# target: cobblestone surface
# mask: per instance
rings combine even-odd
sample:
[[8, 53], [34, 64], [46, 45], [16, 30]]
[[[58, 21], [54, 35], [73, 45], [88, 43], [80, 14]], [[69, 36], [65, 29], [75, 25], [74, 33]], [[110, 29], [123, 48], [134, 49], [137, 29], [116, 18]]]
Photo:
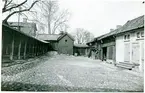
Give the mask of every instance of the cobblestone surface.
[[94, 91], [98, 92], [103, 91], [108, 92], [121, 91], [125, 92], [138, 91], [143, 91], [144, 84], [143, 83], [143, 75], [138, 75], [141, 73], [132, 74], [132, 72], [131, 71], [127, 71], [123, 69], [120, 69], [110, 64], [104, 63], [98, 60], [95, 60], [84, 57], [78, 57], [63, 55], [56, 55], [52, 56], [44, 55], [44, 56], [37, 58], [29, 60], [30, 61], [23, 64], [20, 64], [8, 67], [3, 67], [2, 70], [2, 90], [26, 91], [90, 91], [94, 92]]

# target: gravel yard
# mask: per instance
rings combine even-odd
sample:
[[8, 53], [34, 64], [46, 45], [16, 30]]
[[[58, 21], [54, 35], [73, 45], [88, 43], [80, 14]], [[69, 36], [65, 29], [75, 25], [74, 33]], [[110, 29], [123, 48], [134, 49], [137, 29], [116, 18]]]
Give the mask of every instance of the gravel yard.
[[125, 92], [138, 91], [142, 92], [144, 86], [143, 81], [143, 77], [140, 73], [136, 73], [132, 71], [121, 69], [114, 66], [110, 64], [105, 63], [98, 60], [94, 60], [86, 57], [75, 57], [75, 56], [51, 54], [46, 54], [46, 55], [36, 58], [29, 60], [23, 64], [19, 64], [7, 67], [2, 67], [2, 73], [1, 77], [2, 83], [2, 90], [5, 91], [9, 90], [14, 91], [58, 91], [56, 92], [63, 91], [80, 91], [105, 92], [115, 92], [120, 91]]

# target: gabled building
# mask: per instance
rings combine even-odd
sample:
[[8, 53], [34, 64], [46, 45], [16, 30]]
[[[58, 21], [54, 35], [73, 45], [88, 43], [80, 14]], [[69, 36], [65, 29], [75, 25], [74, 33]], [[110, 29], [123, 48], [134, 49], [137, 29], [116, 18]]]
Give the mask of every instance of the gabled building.
[[71, 35], [70, 35], [67, 33], [63, 33], [59, 34], [39, 34], [38, 33], [37, 38], [43, 40], [50, 42], [51, 46], [51, 49], [55, 51], [56, 51], [61, 54], [61, 53], [64, 54], [68, 54], [73, 55], [73, 50], [74, 40]]
[[[88, 45], [91, 44], [89, 45], [94, 45], [96, 51], [94, 52], [96, 53], [92, 53], [95, 54], [95, 60], [96, 59], [97, 59], [111, 63], [115, 62], [115, 36], [114, 35], [115, 31], [111, 31], [108, 33], [95, 38], [94, 41], [87, 43]], [[94, 56], [94, 55], [91, 55], [93, 56]]]
[[93, 41], [86, 43], [91, 46], [95, 46], [95, 50], [101, 51], [97, 53], [97, 51], [96, 51], [95, 56], [99, 56], [95, 58], [100, 60], [115, 64], [116, 66], [129, 69], [136, 68], [141, 71], [143, 71], [144, 61], [144, 16], [141, 16], [132, 20], [127, 21], [123, 26], [118, 26], [120, 27], [116, 29], [112, 31], [112, 29], [110, 32], [99, 37], [96, 37]]
[[135, 67], [141, 71], [143, 71], [144, 61], [144, 16], [141, 16], [132, 20], [130, 20], [124, 25], [123, 26], [121, 29], [122, 30], [117, 31], [116, 36], [116, 62], [120, 64], [118, 65], [124, 65], [122, 64], [126, 65], [126, 67], [130, 68], [130, 65], [135, 65]]
[[26, 20], [24, 17], [23, 22], [8, 22], [9, 25], [14, 28], [18, 30], [23, 32], [32, 36], [36, 36], [36, 34], [37, 28], [36, 23], [27, 22], [27, 18]]

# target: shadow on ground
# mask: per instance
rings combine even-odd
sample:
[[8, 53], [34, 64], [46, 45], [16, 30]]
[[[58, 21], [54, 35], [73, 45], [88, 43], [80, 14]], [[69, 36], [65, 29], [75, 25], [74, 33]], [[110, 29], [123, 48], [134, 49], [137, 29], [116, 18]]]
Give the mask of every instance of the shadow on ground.
[[74, 87], [61, 86], [57, 86], [51, 85], [52, 86], [48, 85], [41, 85], [31, 84], [27, 84], [16, 82], [2, 82], [1, 91], [47, 91], [62, 92], [143, 92], [143, 90], [139, 91], [122, 90], [116, 89], [99, 88], [88, 88], [76, 87], [78, 88]]

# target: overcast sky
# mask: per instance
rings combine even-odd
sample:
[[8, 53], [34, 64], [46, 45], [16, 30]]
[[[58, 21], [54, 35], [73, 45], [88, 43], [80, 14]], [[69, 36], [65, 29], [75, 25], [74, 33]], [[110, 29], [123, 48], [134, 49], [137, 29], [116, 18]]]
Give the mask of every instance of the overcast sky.
[[145, 9], [144, 4], [143, 6], [142, 1], [130, 1], [124, 0], [126, 1], [121, 1], [115, 0], [117, 1], [113, 1], [105, 0], [107, 1], [99, 0], [60, 0], [60, 4], [62, 8], [67, 8], [71, 11], [72, 15], [70, 21], [70, 26], [72, 31], [76, 28], [83, 28], [87, 29], [91, 32], [96, 36], [102, 35], [103, 34], [109, 32], [111, 28], [115, 29], [116, 27], [116, 25], [122, 25], [128, 21], [126, 20], [130, 20], [139, 16], [143, 15], [143, 9]]
[[[116, 25], [122, 25], [126, 23], [127, 21], [137, 17], [143, 15], [143, 9], [145, 9], [145, 4], [142, 4], [142, 1], [130, 1], [132, 0], [126, 1], [128, 0], [122, 1], [117, 0], [115, 1], [110, 0], [112, 1], [107, 0], [103, 1], [104, 0], [58, 0], [60, 5], [60, 8], [63, 9], [68, 9], [71, 13], [71, 17], [69, 23], [70, 28], [68, 32], [72, 32], [76, 29], [74, 28], [83, 28], [91, 32], [96, 36], [102, 35], [103, 34], [109, 32], [111, 28], [115, 29], [116, 27]], [[11, 18], [11, 21], [13, 21], [13, 18]]]

